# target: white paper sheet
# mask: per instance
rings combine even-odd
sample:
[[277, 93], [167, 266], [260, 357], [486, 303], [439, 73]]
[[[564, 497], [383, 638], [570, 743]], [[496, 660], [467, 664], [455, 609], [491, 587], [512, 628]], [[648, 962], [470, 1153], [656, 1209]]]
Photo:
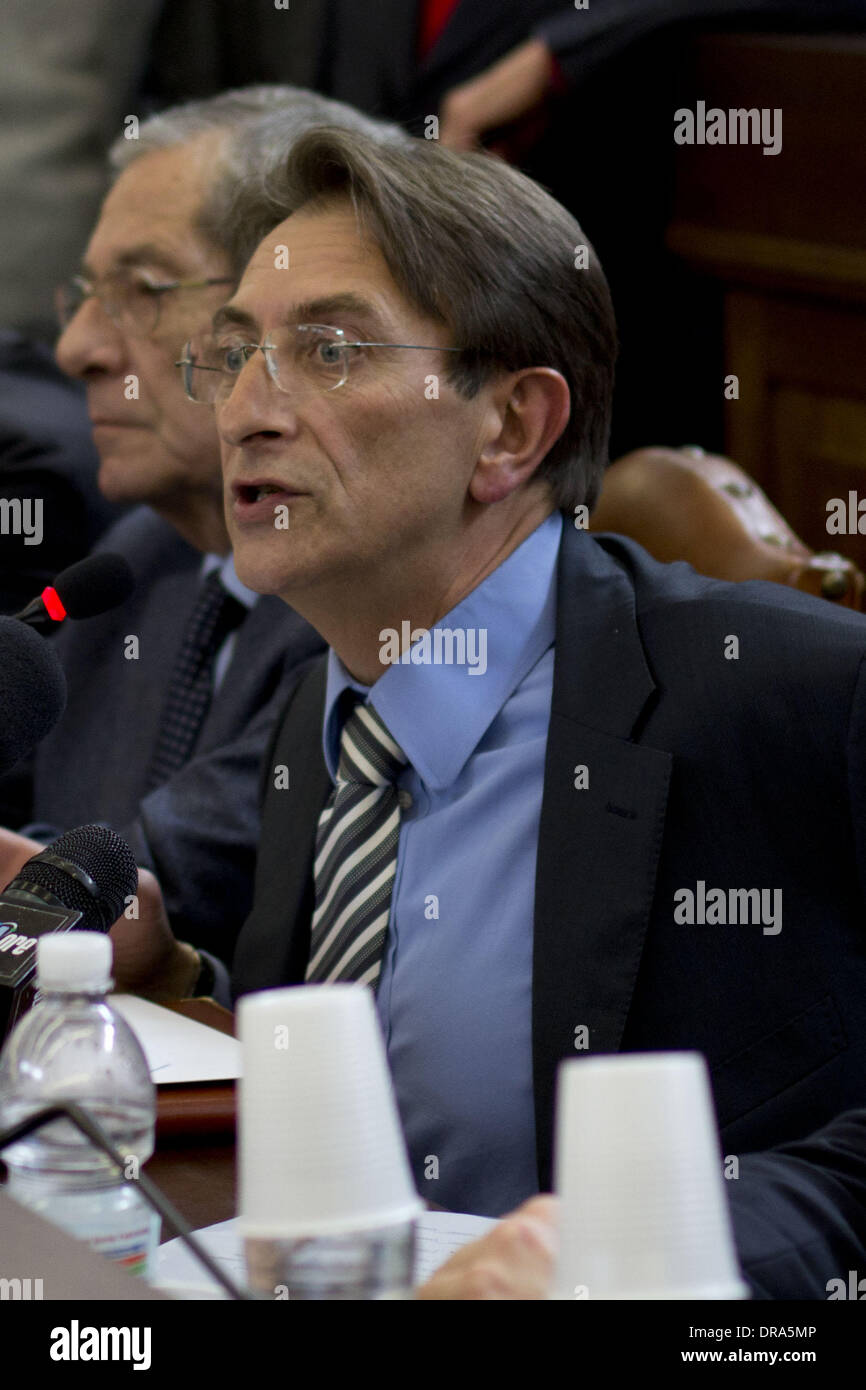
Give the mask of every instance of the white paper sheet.
[[497, 1219], [468, 1214], [425, 1211], [419, 1221], [417, 1231], [415, 1275], [415, 1285], [425, 1282], [457, 1249], [485, 1234], [497, 1224]]
[[189, 1083], [238, 1079], [241, 1074], [241, 1051], [239, 1042], [235, 1038], [136, 996], [113, 993], [107, 1002], [124, 1017], [138, 1037], [146, 1056], [153, 1080], [156, 1084], [175, 1083]]
[[[423, 1283], [448, 1257], [465, 1244], [483, 1235], [496, 1224], [495, 1219], [457, 1213], [425, 1211], [419, 1219], [414, 1280], [416, 1285]], [[227, 1297], [178, 1238], [163, 1243], [158, 1252], [156, 1286], [176, 1296], [193, 1299]], [[236, 1221], [230, 1220], [196, 1232], [196, 1236], [204, 1247], [238, 1285], [245, 1286], [246, 1272], [241, 1240], [238, 1234]]]

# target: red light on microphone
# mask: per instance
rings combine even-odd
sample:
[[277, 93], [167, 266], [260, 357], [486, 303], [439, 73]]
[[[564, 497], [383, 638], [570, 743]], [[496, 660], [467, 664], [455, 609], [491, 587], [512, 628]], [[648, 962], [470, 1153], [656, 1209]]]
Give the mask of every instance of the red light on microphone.
[[47, 612], [52, 620], [62, 622], [67, 616], [67, 612], [55, 589], [49, 585], [42, 591], [41, 598]]

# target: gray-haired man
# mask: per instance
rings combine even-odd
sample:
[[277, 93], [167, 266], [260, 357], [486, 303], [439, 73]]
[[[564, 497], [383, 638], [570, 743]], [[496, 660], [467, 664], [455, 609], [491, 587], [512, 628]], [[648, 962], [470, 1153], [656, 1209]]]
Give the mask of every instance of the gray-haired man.
[[[244, 183], [263, 190], [300, 132], [320, 123], [356, 126], [383, 138], [404, 138], [341, 105], [291, 87], [257, 87], [176, 108], [143, 123], [135, 140], [118, 139], [111, 156], [116, 176], [90, 240], [81, 274], [59, 295], [63, 330], [57, 353], [63, 370], [84, 380], [100, 463], [99, 487], [110, 500], [141, 504], [106, 535], [101, 547], [126, 554], [137, 576], [136, 594], [122, 609], [60, 633], [59, 646], [69, 680], [68, 712], [35, 757], [31, 835], [43, 840], [76, 823], [104, 820], [130, 839], [143, 872], [140, 887], [142, 913], [162, 893], [176, 934], [228, 955], [233, 937], [249, 907], [258, 826], [257, 779], [267, 740], [293, 670], [322, 646], [313, 629], [277, 599], [259, 598], [235, 577], [223, 515], [218, 442], [212, 415], [184, 398], [175, 364], [184, 342], [231, 293], [251, 249], [233, 203]], [[31, 838], [0, 831], [0, 874], [5, 882], [38, 847]], [[209, 968], [190, 947], [176, 962], [168, 993], [186, 994]], [[140, 936], [134, 918], [118, 936], [117, 962], [127, 986], [134, 985]]]

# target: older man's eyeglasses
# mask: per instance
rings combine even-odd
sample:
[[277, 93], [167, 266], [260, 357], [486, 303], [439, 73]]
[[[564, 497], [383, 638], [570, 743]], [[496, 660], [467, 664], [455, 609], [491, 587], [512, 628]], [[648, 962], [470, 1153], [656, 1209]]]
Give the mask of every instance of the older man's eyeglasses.
[[65, 329], [88, 298], [96, 297], [107, 315], [123, 330], [133, 335], [144, 336], [153, 331], [159, 323], [162, 304], [166, 295], [181, 291], [199, 289], [215, 285], [234, 285], [232, 277], [214, 277], [155, 281], [141, 272], [131, 273], [119, 271], [95, 281], [77, 274], [57, 290], [55, 299], [60, 328]]
[[179, 362], [185, 392], [189, 399], [199, 404], [220, 405], [227, 400], [239, 375], [249, 360], [259, 351], [263, 354], [270, 378], [278, 389], [297, 398], [334, 390], [343, 386], [371, 349], [386, 349], [454, 353], [462, 349], [353, 340], [340, 328], [316, 324], [301, 324], [275, 334], [276, 341], [257, 343], [245, 341], [238, 335], [202, 335], [189, 341]]

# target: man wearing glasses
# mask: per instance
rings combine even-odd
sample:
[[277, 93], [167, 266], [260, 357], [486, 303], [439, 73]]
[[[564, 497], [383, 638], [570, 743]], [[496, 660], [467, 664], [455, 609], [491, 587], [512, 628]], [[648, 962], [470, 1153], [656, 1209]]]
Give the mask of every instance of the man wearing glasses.
[[[223, 511], [218, 442], [212, 412], [189, 404], [175, 365], [185, 339], [205, 325], [231, 292], [250, 249], [230, 209], [240, 179], [265, 182], [300, 132], [321, 121], [372, 123], [337, 104], [293, 88], [253, 88], [163, 113], [141, 126], [138, 141], [118, 140], [111, 157], [117, 174], [88, 246], [82, 271], [56, 296], [62, 331], [56, 354], [65, 372], [84, 381], [99, 463], [99, 489], [112, 501], [141, 504], [106, 535], [100, 548], [125, 554], [137, 577], [136, 593], [121, 609], [58, 634], [69, 686], [68, 711], [35, 756], [32, 823], [21, 836], [0, 832], [4, 882], [47, 838], [76, 823], [104, 820], [128, 838], [142, 867], [138, 909], [143, 919], [165, 906], [177, 936], [226, 957], [249, 906], [258, 824], [257, 785], [264, 749], [295, 668], [321, 648], [321, 641], [304, 620], [276, 599], [259, 597], [240, 582], [233, 568]], [[133, 916], [115, 931], [116, 970], [129, 989], [165, 954], [165, 941], [144, 936]], [[184, 946], [163, 983], [170, 996], [217, 987], [209, 957]]]
[[[851, 1235], [820, 1215], [792, 1222], [791, 1210], [808, 1211], [826, 1146], [848, 1142], [837, 1125], [808, 1138], [861, 1100], [866, 1063], [866, 956], [863, 949], [866, 805], [866, 623], [776, 585], [726, 585], [652, 560], [634, 543], [585, 531], [606, 460], [615, 342], [613, 314], [602, 271], [571, 216], [523, 175], [485, 156], [458, 156], [428, 142], [407, 150], [377, 148], [360, 135], [317, 131], [297, 142], [278, 189], [244, 204], [245, 223], [263, 234], [236, 293], [178, 358], [189, 395], [212, 408], [221, 437], [228, 526], [243, 582], [294, 605], [326, 639], [330, 651], [299, 678], [267, 756], [254, 908], [240, 934], [231, 971], [235, 995], [292, 982], [354, 981], [374, 989], [412, 1164], [421, 1194], [449, 1208], [497, 1216], [550, 1185], [554, 1081], [559, 1060], [585, 1052], [699, 1049], [711, 1068], [724, 1154], [737, 1156], [803, 1140], [778, 1189], [766, 1184], [756, 1226], [755, 1188], [731, 1184], [737, 1244], [763, 1270], [761, 1288], [817, 1297]], [[470, 635], [486, 633], [488, 663], [482, 676], [470, 661]], [[749, 906], [740, 917], [720, 915], [719, 898]], [[782, 907], [772, 921], [754, 910], [766, 897]], [[684, 890], [714, 910], [685, 913]]]

